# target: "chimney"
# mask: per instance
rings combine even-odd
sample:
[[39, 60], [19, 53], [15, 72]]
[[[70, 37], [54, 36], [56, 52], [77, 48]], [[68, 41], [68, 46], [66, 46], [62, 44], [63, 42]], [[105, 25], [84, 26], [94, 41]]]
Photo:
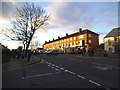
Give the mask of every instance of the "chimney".
[[66, 36], [68, 36], [68, 33], [66, 33]]
[[45, 41], [45, 45], [47, 42], [48, 41]]
[[82, 28], [79, 28], [79, 33], [83, 32], [82, 31]]
[[53, 40], [54, 42], [54, 37]]
[[50, 43], [50, 40], [49, 41]]
[[59, 39], [60, 39], [59, 35], [58, 38]]

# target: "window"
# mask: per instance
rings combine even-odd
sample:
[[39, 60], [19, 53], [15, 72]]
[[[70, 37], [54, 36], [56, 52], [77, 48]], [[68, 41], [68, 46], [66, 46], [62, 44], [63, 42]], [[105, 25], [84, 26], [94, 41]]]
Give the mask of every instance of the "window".
[[80, 45], [82, 45], [82, 40], [78, 41], [80, 42]]
[[68, 37], [67, 40], [68, 41], [69, 41]]
[[91, 43], [91, 40], [89, 40], [89, 43]]
[[76, 37], [74, 37], [74, 40], [76, 40]]
[[74, 45], [76, 45], [76, 42], [74, 42]]
[[66, 39], [64, 39], [64, 42], [66, 42]]
[[80, 39], [85, 37], [82, 35], [79, 36]]
[[72, 42], [70, 42], [70, 46], [72, 46]]
[[111, 41], [112, 40], [108, 39], [108, 45], [111, 46]]
[[69, 39], [72, 40], [72, 37]]
[[89, 34], [89, 37], [91, 37], [91, 34]]

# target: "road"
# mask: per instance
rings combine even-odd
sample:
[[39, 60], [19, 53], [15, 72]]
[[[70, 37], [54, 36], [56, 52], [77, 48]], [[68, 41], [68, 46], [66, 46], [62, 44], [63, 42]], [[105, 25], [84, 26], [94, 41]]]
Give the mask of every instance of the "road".
[[44, 54], [36, 56], [43, 61], [42, 62], [18, 69], [10, 70], [12, 71], [3, 72], [3, 88], [104, 88], [107, 90], [111, 90], [111, 88], [117, 88], [118, 86], [118, 72], [120, 69], [115, 62], [107, 60], [106, 61], [94, 59], [86, 59], [72, 56], [64, 55], [43, 55]]

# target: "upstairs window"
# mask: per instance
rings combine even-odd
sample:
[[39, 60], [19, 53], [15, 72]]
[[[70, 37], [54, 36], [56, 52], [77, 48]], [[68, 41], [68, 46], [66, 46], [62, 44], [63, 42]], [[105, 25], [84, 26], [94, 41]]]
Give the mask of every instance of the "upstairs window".
[[79, 36], [80, 40], [81, 39], [85, 37], [82, 35]]
[[69, 39], [72, 40], [72, 37]]
[[91, 37], [91, 34], [87, 35], [90, 37]]
[[108, 45], [111, 46], [111, 41], [112, 40], [108, 39]]
[[74, 40], [76, 40], [76, 37], [74, 37]]
[[91, 40], [89, 40], [89, 43], [91, 43]]

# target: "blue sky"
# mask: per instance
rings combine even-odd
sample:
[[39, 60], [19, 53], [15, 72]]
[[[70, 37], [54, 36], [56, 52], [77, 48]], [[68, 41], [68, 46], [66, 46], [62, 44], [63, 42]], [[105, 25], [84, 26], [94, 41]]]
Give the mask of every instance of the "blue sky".
[[[36, 36], [38, 36], [39, 37], [33, 40], [34, 41], [38, 41], [42, 44], [41, 45], [46, 41], [52, 40], [54, 38], [56, 39], [58, 36], [63, 37], [61, 36], [65, 36], [66, 33], [70, 34], [78, 31], [79, 26], [80, 27], [84, 30], [84, 29], [88, 29], [95, 32], [100, 34], [99, 39], [99, 43], [103, 43], [103, 37], [114, 28], [118, 27], [118, 3], [116, 2], [37, 2], [34, 4], [42, 6], [47, 12], [48, 13], [50, 13], [51, 17], [50, 15], [49, 25], [48, 25], [42, 29], [39, 29], [35, 35]], [[8, 4], [4, 4], [3, 12], [2, 13], [4, 17], [1, 17], [0, 20], [0, 27], [6, 27], [6, 25], [8, 26], [9, 22], [8, 24], [9, 19], [8, 18], [8, 14], [10, 17], [12, 13], [10, 13], [15, 11], [14, 10], [16, 5], [21, 5], [18, 3], [6, 3]], [[6, 41], [1, 39], [0, 42], [4, 44], [8, 46], [10, 48], [16, 48], [18, 44], [16, 41], [14, 44], [16, 43], [17, 44], [13, 47], [12, 43], [14, 42], [10, 41], [9, 40], [10, 44], [9, 45], [7, 40], [7, 45], [6, 42]], [[9, 8], [6, 7], [10, 6], [9, 7]], [[7, 12], [8, 10], [9, 12]], [[13, 9], [10, 9], [11, 8]]]

